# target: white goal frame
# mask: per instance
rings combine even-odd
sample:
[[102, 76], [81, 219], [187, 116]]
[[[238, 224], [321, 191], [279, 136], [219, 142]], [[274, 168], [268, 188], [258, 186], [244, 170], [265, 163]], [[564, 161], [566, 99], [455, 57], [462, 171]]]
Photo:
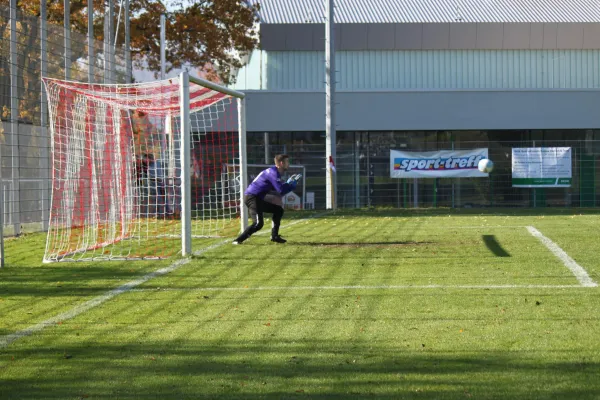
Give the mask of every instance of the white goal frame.
[[248, 214], [243, 201], [243, 193], [248, 184], [247, 179], [246, 129], [245, 112], [245, 94], [202, 79], [191, 76], [186, 70], [180, 74], [180, 96], [182, 100], [180, 105], [181, 123], [181, 156], [182, 164], [188, 167], [181, 169], [182, 197], [181, 209], [182, 227], [182, 256], [192, 255], [191, 202], [191, 135], [190, 112], [190, 94], [189, 85], [190, 81], [231, 96], [237, 98], [239, 145], [239, 159], [241, 169], [240, 180], [240, 209], [241, 231], [245, 230], [248, 225]]
[[[243, 204], [243, 193], [248, 184], [247, 173], [245, 94], [206, 80], [190, 76], [185, 70], [176, 78], [158, 81], [118, 85], [107, 85], [43, 78], [51, 106], [50, 119], [53, 176], [50, 220], [44, 262], [166, 258], [180, 252], [181, 256], [192, 255], [192, 237], [214, 237], [213, 232], [222, 230], [229, 236], [237, 227], [236, 216], [240, 217], [240, 232], [248, 227], [248, 212]], [[205, 207], [197, 209], [199, 199], [209, 198], [209, 204], [220, 204], [212, 200], [219, 189], [215, 166], [229, 158], [239, 169], [239, 192], [233, 193], [227, 209]], [[160, 192], [145, 192], [151, 184], [162, 185]], [[181, 242], [166, 244], [161, 238], [175, 239]]]

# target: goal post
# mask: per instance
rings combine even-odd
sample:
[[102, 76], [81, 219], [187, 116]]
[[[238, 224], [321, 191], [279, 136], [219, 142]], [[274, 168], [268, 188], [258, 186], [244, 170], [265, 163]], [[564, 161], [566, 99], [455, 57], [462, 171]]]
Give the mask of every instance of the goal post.
[[[245, 103], [244, 94], [182, 72], [177, 78], [135, 84], [111, 85], [92, 84], [44, 78], [49, 105], [52, 158], [52, 187], [50, 220], [44, 262], [72, 260], [165, 258], [175, 254], [188, 255], [192, 253], [194, 238], [234, 236], [248, 224], [242, 199], [242, 186], [235, 196], [236, 200], [225, 204], [219, 200], [218, 193], [221, 187], [221, 166], [225, 163], [237, 164], [241, 171], [246, 171]], [[248, 183], [244, 175], [239, 179]]]
[[[246, 150], [245, 107], [245, 94], [237, 91], [222, 87], [211, 82], [190, 76], [186, 71], [180, 73], [181, 109], [180, 113], [182, 117], [181, 130], [181, 136], [183, 139], [181, 149], [181, 159], [184, 160], [184, 165], [191, 166], [191, 133], [190, 120], [189, 87], [190, 81], [199, 85], [231, 95], [237, 99], [239, 143], [239, 165], [241, 170], [240, 181], [241, 190], [239, 192], [239, 205], [241, 225], [241, 231], [245, 230], [248, 222], [246, 209], [243, 202], [243, 195], [244, 189], [247, 185]], [[191, 254], [192, 231], [191, 226], [191, 187], [190, 183], [191, 177], [190, 168], [186, 168], [182, 173], [182, 255], [187, 255]]]

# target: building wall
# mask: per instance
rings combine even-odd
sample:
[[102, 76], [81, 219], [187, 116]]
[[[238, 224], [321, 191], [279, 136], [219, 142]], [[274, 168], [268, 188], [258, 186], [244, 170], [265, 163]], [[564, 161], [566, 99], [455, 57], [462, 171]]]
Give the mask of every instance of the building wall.
[[245, 90], [248, 89], [252, 89], [259, 90], [266, 86], [266, 70], [265, 66], [267, 61], [263, 59], [268, 55], [264, 51], [256, 50], [251, 53], [245, 66], [238, 70], [235, 76], [235, 83], [231, 87]]
[[[429, 130], [478, 130], [482, 129], [499, 130], [524, 129], [600, 129], [600, 114], [597, 109], [600, 102], [600, 90], [557, 90], [474, 90], [360, 91], [339, 91], [336, 98], [336, 128], [341, 131]], [[249, 91], [247, 95], [247, 128], [248, 132], [317, 131], [325, 131], [325, 96], [323, 92]]]
[[[360, 90], [383, 89], [397, 90], [412, 89], [544, 89], [567, 88], [600, 88], [600, 50], [380, 50], [367, 51], [341, 51], [336, 53], [337, 85], [338, 90]], [[256, 51], [252, 56], [248, 65], [239, 71], [235, 88], [241, 90], [324, 90], [324, 51]]]
[[[335, 25], [337, 129], [353, 131], [402, 130], [534, 129], [591, 129], [600, 127], [600, 114], [596, 111], [600, 98], [600, 23], [452, 23], [405, 23], [401, 24], [369, 23], [362, 24], [342, 23]], [[248, 131], [312, 131], [325, 129], [324, 24], [306, 23], [261, 25], [261, 50], [254, 53], [250, 64], [241, 70], [236, 88], [248, 92]]]

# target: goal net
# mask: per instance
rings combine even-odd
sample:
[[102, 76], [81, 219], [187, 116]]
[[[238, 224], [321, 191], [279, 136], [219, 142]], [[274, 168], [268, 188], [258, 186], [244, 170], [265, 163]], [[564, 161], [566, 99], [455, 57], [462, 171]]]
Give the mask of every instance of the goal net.
[[[245, 146], [243, 94], [184, 74], [177, 78], [138, 84], [106, 85], [44, 79], [49, 105], [52, 158], [52, 187], [50, 220], [44, 261], [165, 258], [178, 253], [190, 254], [193, 238], [237, 235], [240, 226], [240, 185], [235, 191], [229, 190], [224, 200], [222, 165], [234, 164], [243, 175]], [[246, 181], [242, 176], [237, 176], [237, 181]]]

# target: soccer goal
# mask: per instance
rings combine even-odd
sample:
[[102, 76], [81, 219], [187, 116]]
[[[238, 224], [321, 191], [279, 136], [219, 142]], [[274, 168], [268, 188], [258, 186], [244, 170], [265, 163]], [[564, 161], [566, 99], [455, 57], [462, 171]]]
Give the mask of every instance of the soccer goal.
[[[50, 220], [44, 262], [71, 260], [141, 259], [164, 258], [179, 253], [185, 255], [192, 254], [192, 238], [234, 236], [248, 223], [245, 208], [240, 206], [242, 194], [239, 189], [247, 186], [244, 94], [189, 75], [185, 71], [177, 78], [138, 84], [114, 85], [91, 84], [44, 78], [49, 104], [52, 161], [52, 188]], [[225, 202], [221, 197], [223, 183], [222, 168], [224, 164], [238, 165], [240, 188]]]

